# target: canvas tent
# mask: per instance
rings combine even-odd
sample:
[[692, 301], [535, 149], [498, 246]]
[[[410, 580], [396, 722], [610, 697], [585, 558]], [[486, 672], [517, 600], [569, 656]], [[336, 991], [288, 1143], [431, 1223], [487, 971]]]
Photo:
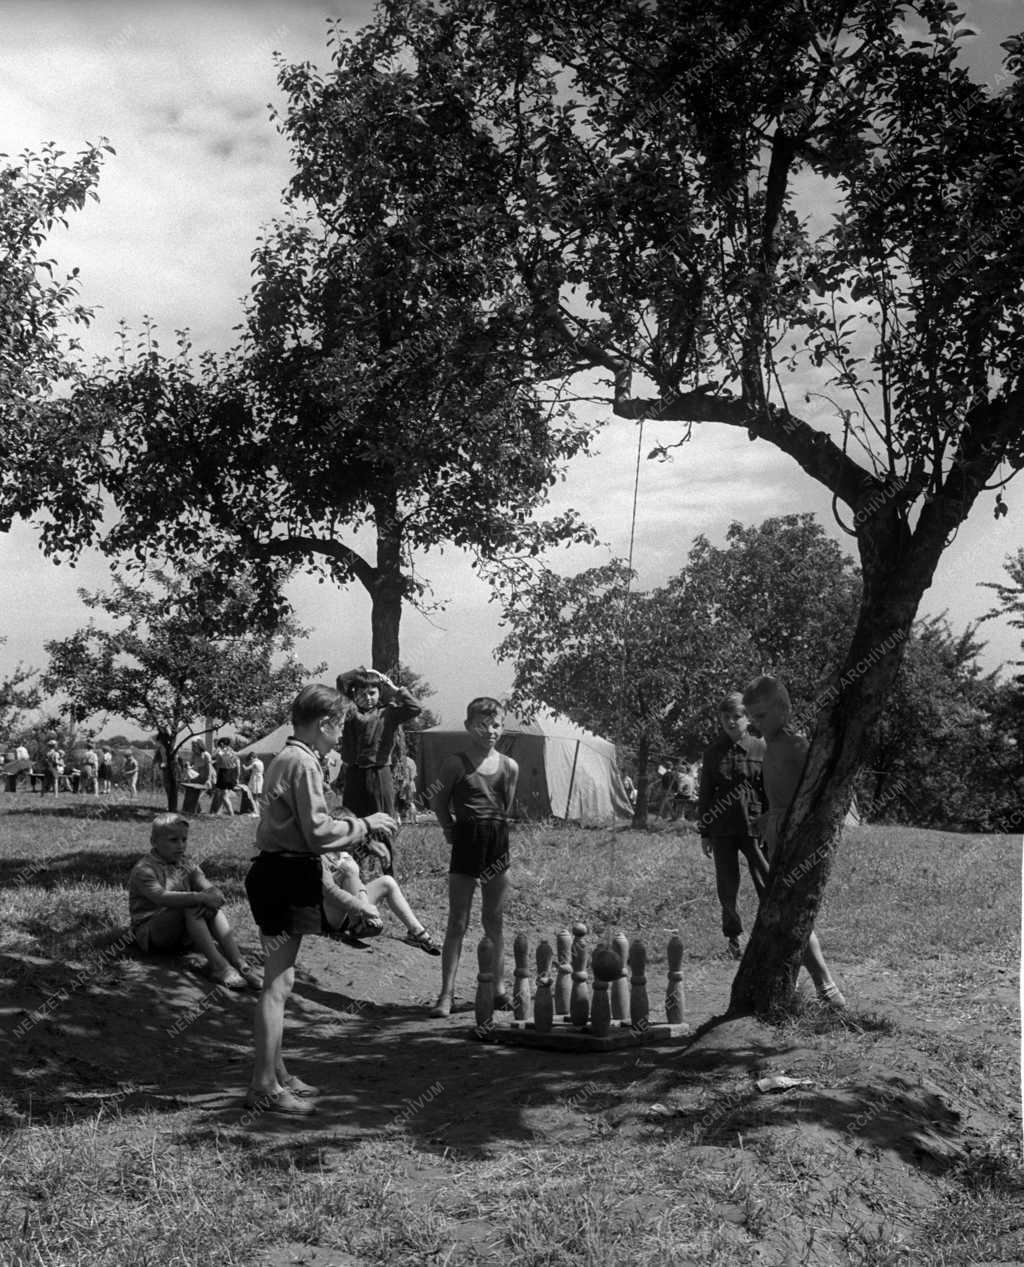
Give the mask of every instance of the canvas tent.
[[[611, 823], [617, 818], [631, 819], [632, 811], [617, 764], [614, 745], [559, 716], [543, 713], [527, 724], [507, 716], [498, 749], [518, 762], [519, 774], [516, 813], [522, 819], [560, 818], [588, 824]], [[418, 733], [418, 787], [424, 795], [438, 779], [446, 756], [466, 749], [466, 730], [437, 727]]]
[[239, 756], [253, 753], [266, 762], [282, 750], [288, 738], [294, 732], [290, 721], [284, 723], [268, 734], [237, 750]]

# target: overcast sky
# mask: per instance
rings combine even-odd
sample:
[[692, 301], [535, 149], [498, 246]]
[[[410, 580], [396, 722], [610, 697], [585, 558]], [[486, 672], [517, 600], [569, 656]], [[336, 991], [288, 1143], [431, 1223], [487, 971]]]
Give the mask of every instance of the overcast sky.
[[[3, 76], [0, 82], [0, 151], [14, 154], [52, 139], [71, 153], [105, 135], [117, 151], [102, 171], [99, 202], [74, 215], [69, 229], [53, 239], [50, 251], [65, 267], [81, 267], [83, 301], [98, 310], [83, 341], [89, 353], [110, 353], [119, 319], [136, 328], [148, 313], [170, 343], [174, 329], [190, 327], [196, 347], [228, 347], [249, 280], [250, 253], [260, 227], [276, 213], [290, 171], [286, 146], [268, 119], [268, 105], [278, 100], [272, 53], [326, 64], [325, 20], [332, 16], [357, 26], [371, 12], [368, 4], [118, 2], [114, 0], [0, 2]], [[660, 583], [680, 568], [696, 533], [720, 543], [731, 520], [755, 523], [773, 514], [812, 509], [833, 530], [829, 497], [778, 451], [727, 429], [708, 426], [670, 463], [643, 462], [639, 486], [635, 560], [641, 588]], [[496, 609], [465, 559], [452, 550], [421, 564], [447, 609], [427, 615], [407, 611], [402, 630], [403, 658], [439, 688], [435, 708], [454, 723], [469, 696], [506, 690], [511, 670], [492, 659], [500, 633]], [[87, 621], [76, 588], [104, 588], [110, 576], [102, 559], [88, 555], [74, 568], [53, 566], [42, 557], [29, 525], [0, 536], [0, 577], [7, 600], [1, 628], [0, 674], [19, 661], [42, 668], [44, 640], [66, 635]], [[604, 544], [598, 551], [565, 553], [551, 561], [564, 570], [588, 566], [628, 552], [637, 428], [595, 407], [588, 416], [609, 421], [594, 443], [595, 455], [575, 461], [551, 502], [553, 512], [572, 505], [596, 526]], [[991, 596], [977, 582], [1004, 578], [1003, 561], [1024, 542], [1024, 515], [1016, 485], [1010, 487], [1010, 515], [995, 521], [988, 493], [943, 560], [921, 614], [946, 610], [957, 629], [988, 610]], [[290, 591], [300, 619], [313, 633], [299, 654], [308, 665], [326, 659], [331, 674], [369, 659], [369, 602], [357, 588], [343, 593], [306, 579]], [[974, 0], [966, 10], [979, 35], [971, 50], [972, 69], [980, 80], [992, 82], [999, 68], [998, 42], [1024, 23], [1020, 0]], [[1001, 620], [984, 625], [989, 666], [1020, 656], [1020, 634]], [[677, 427], [647, 423], [644, 450], [676, 436]]]

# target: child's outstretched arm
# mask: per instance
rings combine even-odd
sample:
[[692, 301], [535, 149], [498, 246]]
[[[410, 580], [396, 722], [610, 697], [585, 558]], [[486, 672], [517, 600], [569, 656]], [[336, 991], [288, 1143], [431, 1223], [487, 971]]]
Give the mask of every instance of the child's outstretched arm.
[[312, 771], [305, 768], [298, 772], [291, 788], [294, 801], [295, 816], [310, 852], [317, 854], [332, 850], [346, 849], [365, 840], [374, 827], [393, 832], [396, 824], [389, 815], [378, 812], [365, 819], [356, 818], [345, 811], [342, 817], [336, 818], [331, 815], [323, 793], [322, 780]]

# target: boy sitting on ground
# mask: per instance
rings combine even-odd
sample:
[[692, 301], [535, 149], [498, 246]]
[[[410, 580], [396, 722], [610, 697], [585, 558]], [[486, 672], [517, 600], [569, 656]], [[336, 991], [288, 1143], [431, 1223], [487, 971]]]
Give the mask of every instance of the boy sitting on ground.
[[393, 876], [379, 876], [362, 885], [359, 866], [349, 853], [322, 854], [324, 915], [329, 925], [348, 943], [359, 945], [360, 938], [378, 935], [384, 929], [377, 904], [387, 905], [406, 928], [405, 942], [433, 956], [441, 955], [441, 947], [417, 918]]
[[261, 976], [244, 960], [222, 909], [227, 899], [208, 881], [197, 861], [187, 853], [189, 821], [178, 813], [157, 814], [151, 825], [151, 852], [133, 866], [129, 880], [129, 906], [132, 930], [137, 946], [145, 953], [173, 953], [191, 947], [205, 956], [212, 980], [232, 990], [261, 989]]

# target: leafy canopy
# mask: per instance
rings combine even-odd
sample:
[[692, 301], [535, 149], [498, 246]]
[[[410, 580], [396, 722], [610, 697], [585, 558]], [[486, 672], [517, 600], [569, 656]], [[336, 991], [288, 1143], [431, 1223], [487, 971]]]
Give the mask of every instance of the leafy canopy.
[[114, 588], [106, 593], [79, 592], [83, 602], [115, 623], [113, 630], [91, 623], [65, 639], [45, 643], [51, 661], [43, 680], [47, 691], [63, 693], [78, 720], [101, 711], [124, 717], [157, 734], [171, 753], [209, 722], [215, 727], [230, 723], [262, 733], [273, 727], [310, 673], [291, 655], [299, 629], [285, 621], [273, 633], [252, 628], [248, 614], [253, 592], [247, 583], [194, 570], [176, 574], [154, 568], [141, 583], [131, 583], [115, 573]]
[[96, 486], [102, 466], [102, 427], [88, 410], [79, 411], [65, 398], [54, 398], [56, 388], [76, 381], [79, 371], [74, 358], [79, 345], [68, 333], [68, 326], [87, 324], [91, 311], [77, 302], [78, 268], [60, 280], [53, 261], [39, 256], [52, 231], [67, 224], [68, 215], [98, 197], [95, 190], [104, 153], [114, 152], [105, 141], [86, 148], [71, 161], [52, 143], [37, 153], [27, 151], [15, 159], [0, 154], [0, 531], [8, 531], [14, 519], [42, 513], [42, 544], [46, 553], [75, 552], [90, 537], [103, 507]]

